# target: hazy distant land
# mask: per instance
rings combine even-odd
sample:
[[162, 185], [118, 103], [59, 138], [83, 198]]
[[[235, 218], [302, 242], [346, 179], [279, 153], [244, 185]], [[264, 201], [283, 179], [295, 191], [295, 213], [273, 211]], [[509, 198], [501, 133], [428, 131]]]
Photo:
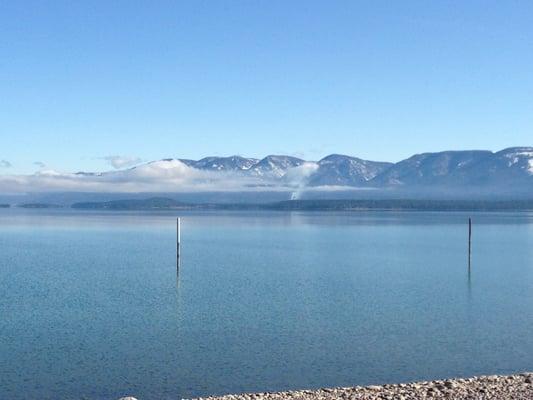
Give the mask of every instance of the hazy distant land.
[[264, 204], [246, 204], [238, 203], [232, 204], [210, 203], [201, 203], [197, 204], [181, 202], [168, 198], [151, 198], [143, 200], [131, 199], [102, 202], [82, 202], [73, 204], [71, 208], [90, 210], [226, 210], [315, 211], [344, 211], [367, 210], [409, 210], [432, 211], [468, 211], [472, 210], [491, 211], [533, 210], [533, 200], [492, 201], [472, 200], [348, 200], [293, 200], [276, 202]]
[[202, 203], [186, 202], [164, 197], [152, 197], [144, 199], [123, 199], [107, 201], [97, 201], [77, 202], [70, 205], [64, 205], [41, 203], [0, 204], [0, 208], [46, 209], [67, 208], [79, 210], [137, 211], [201, 210], [266, 211], [362, 211], [366, 210], [429, 211], [533, 211], [533, 199], [519, 200], [427, 200], [415, 199], [338, 199], [290, 200], [261, 203]]

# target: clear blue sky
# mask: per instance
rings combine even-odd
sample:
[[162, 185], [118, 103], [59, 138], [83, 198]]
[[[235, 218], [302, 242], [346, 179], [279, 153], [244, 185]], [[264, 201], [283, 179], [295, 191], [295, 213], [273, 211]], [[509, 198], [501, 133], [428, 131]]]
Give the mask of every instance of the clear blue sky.
[[239, 154], [259, 157], [271, 153], [296, 154], [313, 160], [335, 151], [374, 160], [396, 161], [418, 152], [478, 148], [495, 150], [512, 145], [533, 145], [533, 1], [203, 1], [126, 1], [0, 1], [0, 158], [13, 166], [0, 168], [0, 174], [36, 171], [36, 160], [60, 170], [102, 170], [108, 168], [100, 157], [120, 154], [149, 160], [170, 157], [198, 158], [207, 155]]

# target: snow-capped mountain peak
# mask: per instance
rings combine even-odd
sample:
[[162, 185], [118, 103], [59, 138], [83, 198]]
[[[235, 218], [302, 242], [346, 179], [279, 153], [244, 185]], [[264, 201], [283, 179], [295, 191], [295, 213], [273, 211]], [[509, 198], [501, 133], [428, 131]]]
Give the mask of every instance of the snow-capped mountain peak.
[[224, 157], [206, 157], [197, 161], [187, 160], [183, 160], [184, 163], [192, 167], [199, 169], [217, 171], [246, 171], [256, 164], [258, 160], [253, 158], [247, 158], [235, 155], [234, 156]]
[[277, 177], [279, 178], [285, 175], [289, 169], [302, 165], [305, 161], [296, 157], [279, 155], [269, 155], [259, 161], [254, 165], [250, 168], [250, 174], [256, 176], [264, 176]]
[[310, 178], [310, 185], [315, 186], [326, 186], [330, 185], [343, 186], [363, 186], [392, 165], [391, 163], [379, 162], [364, 160], [359, 158], [337, 154], [333, 154], [321, 159], [318, 163], [318, 169], [314, 175]]
[[512, 148], [508, 148], [501, 151], [495, 154], [507, 159], [507, 167], [521, 169], [527, 172], [528, 174], [533, 175], [533, 147], [514, 147]]

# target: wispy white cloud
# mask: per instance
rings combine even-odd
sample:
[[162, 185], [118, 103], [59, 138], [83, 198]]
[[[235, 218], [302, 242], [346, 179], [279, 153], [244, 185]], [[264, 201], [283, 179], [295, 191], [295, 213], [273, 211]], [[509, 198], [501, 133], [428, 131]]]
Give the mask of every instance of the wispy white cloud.
[[299, 186], [302, 179], [307, 176], [309, 166], [300, 166], [298, 170], [292, 171], [286, 180], [275, 181], [248, 175], [241, 172], [209, 171], [190, 167], [178, 160], [162, 160], [144, 164], [128, 169], [96, 173], [68, 173], [44, 168], [31, 175], [0, 175], [0, 191], [11, 192], [44, 192], [57, 191], [90, 192], [186, 192], [219, 191], [293, 190]]
[[9, 168], [13, 165], [8, 161], [6, 160], [1, 159], [3, 160], [0, 160], [0, 168]]
[[101, 158], [109, 163], [112, 167], [116, 169], [120, 169], [134, 166], [142, 162], [142, 159], [138, 157], [114, 155], [102, 157]]
[[46, 166], [47, 165], [43, 162], [39, 161], [34, 161], [36, 162], [32, 163], [40, 168], [45, 168]]
[[318, 164], [315, 162], [305, 162], [300, 165], [293, 168], [288, 169], [284, 176], [284, 180], [288, 183], [295, 186], [300, 186], [307, 183], [308, 178], [319, 168]]
[[[216, 171], [193, 168], [178, 160], [162, 160], [143, 164], [130, 168], [97, 173], [78, 172], [74, 173], [58, 171], [45, 166], [34, 173], [29, 175], [0, 175], [0, 192], [8, 193], [71, 192], [142, 193], [171, 192], [175, 193], [188, 192], [275, 191], [286, 191], [293, 192], [293, 197], [298, 198], [302, 192], [318, 190], [307, 186], [309, 179], [318, 168], [317, 162], [306, 162], [299, 166], [288, 169], [285, 175], [279, 179], [269, 176], [257, 176], [241, 171]], [[347, 190], [346, 187], [333, 187], [321, 186], [319, 190]]]
[[308, 182], [310, 177], [319, 167], [316, 162], [304, 162], [304, 163], [296, 167], [289, 169], [284, 176], [284, 180], [290, 184], [295, 189], [291, 196], [291, 199], [299, 199], [304, 189]]

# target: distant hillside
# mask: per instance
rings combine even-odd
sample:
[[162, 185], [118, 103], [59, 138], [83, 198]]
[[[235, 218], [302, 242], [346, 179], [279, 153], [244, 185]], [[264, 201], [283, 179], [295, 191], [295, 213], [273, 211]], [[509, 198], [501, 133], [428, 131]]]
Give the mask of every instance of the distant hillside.
[[274, 155], [270, 155], [258, 161], [258, 162], [249, 168], [249, 174], [257, 176], [263, 176], [275, 178], [279, 178], [285, 175], [289, 169], [302, 165], [305, 161], [299, 158], [290, 156]]
[[259, 160], [252, 158], [246, 158], [239, 156], [231, 156], [229, 157], [206, 157], [197, 161], [182, 159], [179, 160], [191, 167], [198, 169], [216, 171], [233, 171], [237, 170], [240, 171], [249, 170], [253, 166], [257, 164]]
[[151, 210], [166, 209], [164, 210], [176, 209], [193, 208], [194, 206], [171, 199], [167, 198], [150, 198], [148, 199], [135, 199], [117, 200], [102, 202], [86, 202], [76, 203], [72, 205], [72, 208], [77, 209], [87, 209], [110, 210]]
[[20, 204], [16, 206], [20, 208], [33, 209], [41, 209], [58, 208], [62, 208], [63, 206], [55, 204], [41, 203], [23, 203], [25, 204]]
[[318, 163], [318, 169], [310, 176], [309, 183], [310, 186], [327, 186], [331, 185], [340, 186], [365, 186], [377, 176], [384, 172], [394, 164], [390, 163], [370, 161], [343, 155], [334, 154], [321, 159]]
[[378, 210], [430, 211], [533, 211], [533, 200], [517, 201], [483, 201], [461, 200], [411, 200], [400, 200], [304, 200], [284, 201], [272, 205], [272, 209], [291, 211], [343, 211]]
[[509, 148], [496, 153], [488, 151], [449, 151], [437, 153], [428, 153], [416, 155], [397, 163], [372, 180], [371, 184], [375, 187], [391, 187], [422, 188], [429, 189], [433, 187], [454, 188], [484, 187], [499, 191], [508, 190], [533, 192], [533, 148], [523, 148]]
[[135, 199], [104, 202], [87, 202], [74, 204], [71, 208], [90, 210], [112, 210], [116, 211], [125, 210], [234, 210], [246, 210], [295, 211], [348, 211], [371, 210], [401, 210], [424, 211], [533, 211], [533, 200], [513, 201], [425, 200], [394, 199], [386, 200], [293, 200], [262, 204], [245, 204], [241, 203], [229, 204], [212, 203], [194, 204], [181, 203], [171, 199], [161, 198], [151, 198], [143, 200]]

